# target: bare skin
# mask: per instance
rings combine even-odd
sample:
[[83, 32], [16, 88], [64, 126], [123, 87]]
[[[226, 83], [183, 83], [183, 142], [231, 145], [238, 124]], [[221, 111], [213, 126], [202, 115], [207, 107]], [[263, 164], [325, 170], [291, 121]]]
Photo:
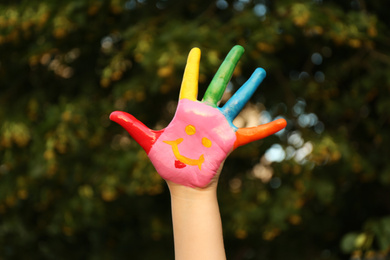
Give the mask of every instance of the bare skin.
[[226, 259], [223, 238], [222, 226], [216, 192], [218, 180], [222, 165], [216, 176], [208, 186], [204, 188], [193, 188], [180, 185], [167, 181], [171, 196], [172, 217], [174, 236], [175, 260], [222, 260]]
[[157, 171], [167, 182], [170, 191], [176, 260], [222, 260], [226, 259], [223, 239], [222, 226], [216, 192], [219, 176], [225, 159], [234, 149], [247, 143], [261, 139], [273, 134], [284, 128], [287, 123], [284, 119], [279, 119], [260, 126], [245, 128], [238, 128], [233, 125], [233, 120], [245, 105], [265, 77], [265, 71], [258, 67], [248, 80], [229, 100], [222, 108], [217, 108], [236, 65], [244, 50], [241, 46], [235, 46], [229, 53], [211, 82], [201, 102], [197, 100], [200, 51], [197, 47], [190, 51], [185, 70], [180, 93], [177, 111], [172, 121], [164, 130], [151, 130], [127, 112], [115, 111], [110, 115], [110, 119], [122, 125], [129, 133], [142, 147], [148, 155]]

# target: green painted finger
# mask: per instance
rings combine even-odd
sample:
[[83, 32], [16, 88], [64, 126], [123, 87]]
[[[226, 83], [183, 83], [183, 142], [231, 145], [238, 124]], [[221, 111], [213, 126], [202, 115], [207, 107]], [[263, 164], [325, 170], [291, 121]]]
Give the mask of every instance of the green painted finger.
[[204, 102], [212, 106], [217, 106], [217, 102], [220, 101], [227, 85], [230, 80], [234, 70], [240, 58], [244, 52], [244, 48], [242, 46], [236, 45], [231, 50], [219, 68], [217, 72], [211, 82], [204, 96], [203, 101]]

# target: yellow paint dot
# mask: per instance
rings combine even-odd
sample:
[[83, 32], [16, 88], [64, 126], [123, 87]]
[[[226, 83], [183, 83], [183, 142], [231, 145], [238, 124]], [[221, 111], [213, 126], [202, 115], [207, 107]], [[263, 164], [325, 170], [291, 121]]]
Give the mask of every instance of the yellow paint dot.
[[185, 131], [188, 135], [192, 135], [195, 134], [196, 130], [194, 126], [192, 125], [187, 125], [185, 129]]
[[212, 143], [211, 140], [207, 139], [209, 138], [203, 137], [202, 140], [203, 147], [204, 146], [208, 148], [211, 147]]

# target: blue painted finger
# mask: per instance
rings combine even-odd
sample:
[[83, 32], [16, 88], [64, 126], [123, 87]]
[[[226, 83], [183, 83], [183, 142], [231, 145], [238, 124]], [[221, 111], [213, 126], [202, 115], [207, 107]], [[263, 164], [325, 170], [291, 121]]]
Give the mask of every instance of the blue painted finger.
[[230, 123], [240, 112], [252, 96], [265, 77], [266, 73], [264, 69], [258, 67], [251, 76], [245, 83], [227, 102], [221, 109], [222, 112], [225, 116]]

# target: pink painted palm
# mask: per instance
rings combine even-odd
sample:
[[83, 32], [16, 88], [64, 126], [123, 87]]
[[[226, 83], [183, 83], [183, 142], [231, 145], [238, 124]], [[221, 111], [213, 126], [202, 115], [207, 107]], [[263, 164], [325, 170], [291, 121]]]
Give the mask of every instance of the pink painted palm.
[[235, 46], [229, 53], [217, 72], [209, 86], [202, 101], [197, 100], [200, 51], [197, 47], [192, 49], [189, 55], [182, 82], [178, 106], [174, 117], [168, 126], [163, 130], [155, 131], [150, 129], [128, 113], [116, 111], [110, 115], [110, 119], [118, 123], [127, 130], [132, 137], [137, 141], [146, 152], [157, 171], [165, 179], [183, 185], [193, 187], [205, 187], [213, 180], [225, 159], [231, 151], [240, 146], [253, 141], [261, 139], [279, 131], [285, 127], [287, 122], [282, 118], [266, 124], [255, 127], [238, 129], [232, 122], [250, 98], [265, 77], [265, 70], [257, 68], [250, 78], [233, 96], [222, 108], [217, 107], [217, 103], [220, 99], [231, 77], [235, 67], [244, 50], [241, 46]]

